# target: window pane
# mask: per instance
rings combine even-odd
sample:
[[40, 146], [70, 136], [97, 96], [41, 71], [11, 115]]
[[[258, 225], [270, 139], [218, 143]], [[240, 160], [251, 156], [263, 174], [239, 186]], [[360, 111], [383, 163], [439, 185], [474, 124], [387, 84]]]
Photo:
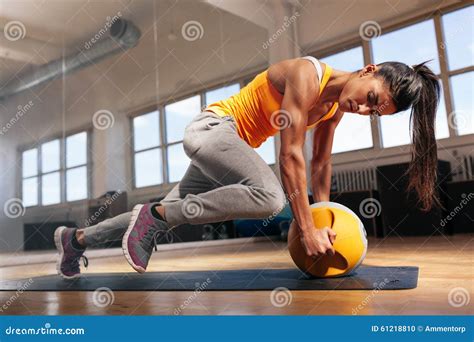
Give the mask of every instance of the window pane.
[[44, 173], [52, 171], [58, 170], [60, 166], [60, 143], [58, 139], [42, 144], [41, 149], [41, 162], [42, 172]]
[[436, 74], [440, 73], [437, 45], [433, 20], [428, 20], [408, 27], [385, 34], [371, 41], [373, 48], [373, 54], [375, 63], [380, 63], [388, 61], [396, 61], [406, 63], [410, 65], [419, 63], [433, 59], [428, 65]]
[[267, 164], [275, 164], [275, 157], [276, 159], [275, 152], [276, 154], [275, 149], [274, 137], [272, 136], [267, 139], [259, 148], [255, 149], [255, 150], [262, 158]]
[[73, 166], [82, 165], [87, 163], [87, 132], [82, 132], [77, 134], [67, 137], [66, 142], [66, 165], [68, 168]]
[[473, 39], [473, 30], [474, 6], [472, 6], [444, 15], [442, 18], [444, 34], [444, 43], [442, 46], [446, 48], [449, 69], [454, 70], [473, 65], [474, 44]]
[[[381, 135], [383, 147], [390, 147], [410, 144], [409, 120], [411, 108], [403, 112], [397, 113], [390, 115], [385, 115], [380, 118]], [[436, 139], [448, 138], [449, 136], [448, 122], [446, 112], [443, 90], [441, 86], [440, 100], [436, 117], [435, 129]]]
[[348, 71], [355, 71], [360, 69], [364, 67], [363, 52], [362, 47], [357, 47], [344, 51], [325, 57], [321, 59], [322, 62], [327, 64], [334, 68], [341, 70]]
[[73, 169], [67, 170], [66, 175], [66, 193], [67, 201], [71, 201], [83, 199], [87, 198], [88, 187], [87, 178], [87, 166], [75, 168]]
[[452, 92], [454, 108], [454, 113], [452, 113], [455, 117], [450, 118], [450, 123], [454, 125], [459, 135], [471, 134], [474, 133], [474, 107], [473, 103], [474, 89], [474, 72], [467, 73], [451, 77], [450, 81], [451, 81]]
[[37, 175], [38, 171], [37, 156], [38, 152], [36, 148], [35, 149], [31, 149], [23, 152], [22, 155], [22, 173], [23, 177], [27, 177], [35, 175]]
[[26, 207], [30, 206], [34, 206], [38, 204], [38, 180], [37, 176], [32, 178], [24, 179], [22, 183], [22, 198], [23, 206]]
[[201, 109], [200, 97], [199, 95], [180, 101], [176, 102], [165, 107], [166, 119], [167, 142], [170, 143], [179, 141], [183, 140], [184, 130], [187, 124], [192, 120], [194, 116], [200, 113]]
[[55, 172], [42, 176], [42, 205], [46, 205], [55, 204], [60, 202], [60, 176], [59, 172]]
[[[370, 117], [351, 113], [345, 113], [337, 127], [334, 138], [333, 143], [332, 153], [336, 153], [350, 151], [372, 147], [373, 145], [371, 130]], [[364, 64], [362, 47], [358, 47], [335, 54], [322, 59], [323, 62], [337, 69], [347, 71], [355, 71], [363, 68]]]
[[400, 112], [393, 115], [385, 115], [379, 118], [380, 119], [380, 123], [382, 139], [382, 147], [390, 147], [409, 144], [410, 140], [409, 124], [410, 110], [405, 110], [407, 111]]
[[332, 153], [337, 153], [351, 151], [373, 147], [373, 143], [371, 129], [370, 117], [352, 113], [344, 113], [343, 117], [339, 123], [335, 131], [332, 150]]
[[134, 150], [137, 151], [160, 145], [160, 139], [159, 116], [159, 111], [154, 112], [136, 117], [133, 119], [134, 139]]
[[240, 85], [238, 84], [234, 84], [206, 92], [205, 97], [206, 101], [206, 105], [212, 104], [213, 103], [227, 98], [238, 93], [240, 89]]
[[441, 85], [440, 102], [439, 100], [438, 110], [436, 116], [436, 127], [435, 129], [436, 139], [448, 138], [449, 136], [448, 120], [446, 110], [446, 106], [444, 98], [444, 93], [443, 88]]
[[190, 161], [189, 157], [185, 153], [183, 148], [183, 144], [175, 144], [177, 145], [172, 145], [168, 147], [168, 162], [169, 182], [176, 182], [181, 180], [185, 173], [189, 165]]
[[144, 152], [140, 152], [135, 154], [135, 187], [143, 187], [162, 183], [162, 168], [161, 151], [161, 147], [156, 149], [150, 150]]

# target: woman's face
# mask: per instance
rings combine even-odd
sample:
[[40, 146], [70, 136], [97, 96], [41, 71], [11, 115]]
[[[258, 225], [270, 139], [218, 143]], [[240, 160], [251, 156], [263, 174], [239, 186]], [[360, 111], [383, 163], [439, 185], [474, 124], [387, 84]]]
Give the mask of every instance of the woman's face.
[[363, 115], [389, 115], [396, 112], [396, 107], [392, 100], [390, 92], [388, 88], [384, 83], [382, 78], [373, 76], [377, 69], [377, 65], [370, 64], [365, 67], [356, 75], [349, 80], [344, 87], [339, 97], [339, 107], [342, 111], [356, 113]]

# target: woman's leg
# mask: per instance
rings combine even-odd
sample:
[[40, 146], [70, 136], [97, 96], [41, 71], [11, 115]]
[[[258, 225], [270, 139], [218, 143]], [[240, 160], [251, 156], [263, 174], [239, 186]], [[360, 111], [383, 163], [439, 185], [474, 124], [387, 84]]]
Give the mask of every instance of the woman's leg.
[[[95, 225], [77, 230], [76, 235], [77, 241], [83, 246], [93, 246], [108, 242], [122, 240], [123, 236], [129, 225], [132, 214], [132, 212], [127, 212], [105, 220]], [[175, 202], [181, 200], [188, 194], [196, 194], [210, 190], [216, 187], [214, 183], [206, 178], [195, 165], [191, 163], [182, 179], [166, 196], [161, 202], [163, 204]]]
[[130, 221], [131, 216], [131, 212], [127, 212], [105, 220], [95, 225], [81, 229], [77, 229], [76, 235], [78, 242], [83, 244], [85, 246], [93, 246], [109, 242], [121, 240], [128, 225]]
[[240, 218], [263, 218], [277, 213], [282, 210], [285, 205], [285, 194], [277, 178], [271, 169], [255, 151], [243, 140], [238, 136], [236, 124], [232, 117], [221, 118], [212, 113], [204, 112], [198, 116], [186, 127], [183, 145], [186, 153], [191, 159], [193, 164], [205, 178], [214, 184], [214, 188], [208, 191], [189, 191], [185, 177], [178, 185], [179, 199], [171, 201], [165, 201], [161, 202], [168, 224], [172, 227], [183, 223], [198, 224], [209, 223]]

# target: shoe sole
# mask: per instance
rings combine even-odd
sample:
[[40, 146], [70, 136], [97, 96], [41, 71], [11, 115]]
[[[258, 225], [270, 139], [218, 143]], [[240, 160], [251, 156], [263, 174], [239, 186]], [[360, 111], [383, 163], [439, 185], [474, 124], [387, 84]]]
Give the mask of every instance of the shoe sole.
[[133, 261], [130, 255], [128, 248], [128, 239], [131, 232], [138, 218], [138, 216], [140, 212], [144, 205], [142, 204], [137, 204], [139, 205], [135, 205], [132, 211], [132, 216], [128, 227], [123, 237], [122, 242], [122, 249], [125, 257], [128, 262], [133, 269], [139, 273], [145, 273], [146, 271], [143, 267], [136, 265]]
[[59, 275], [64, 279], [65, 279], [69, 280], [78, 278], [82, 275], [79, 273], [73, 276], [66, 276], [61, 270], [61, 264], [64, 254], [64, 250], [62, 244], [61, 238], [62, 232], [68, 228], [64, 226], [60, 226], [55, 230], [54, 235], [54, 242], [59, 254], [59, 256], [56, 263], [56, 268]]

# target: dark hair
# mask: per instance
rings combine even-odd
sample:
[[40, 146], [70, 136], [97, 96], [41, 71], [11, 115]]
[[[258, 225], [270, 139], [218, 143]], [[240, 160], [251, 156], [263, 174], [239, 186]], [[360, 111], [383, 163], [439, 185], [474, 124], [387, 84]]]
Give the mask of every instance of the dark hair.
[[437, 76], [425, 65], [427, 61], [411, 67], [403, 63], [395, 62], [386, 62], [378, 65], [379, 67], [375, 75], [383, 78], [385, 84], [389, 87], [393, 101], [398, 111], [404, 111], [411, 107], [410, 122], [410, 129], [412, 133], [411, 161], [405, 175], [409, 175], [408, 186], [408, 191], [415, 190], [418, 197], [418, 203], [421, 203], [423, 211], [429, 211], [434, 205], [441, 208], [443, 207], [440, 201], [436, 190], [437, 170], [437, 147], [435, 133], [435, 119], [440, 96], [440, 85]]

